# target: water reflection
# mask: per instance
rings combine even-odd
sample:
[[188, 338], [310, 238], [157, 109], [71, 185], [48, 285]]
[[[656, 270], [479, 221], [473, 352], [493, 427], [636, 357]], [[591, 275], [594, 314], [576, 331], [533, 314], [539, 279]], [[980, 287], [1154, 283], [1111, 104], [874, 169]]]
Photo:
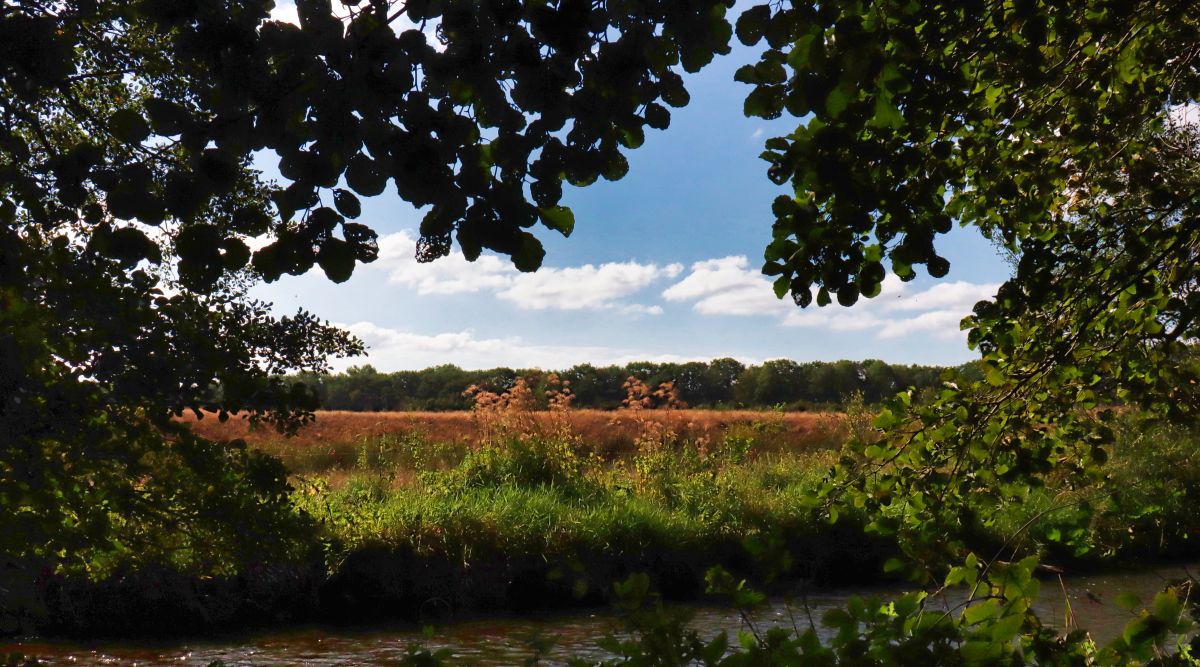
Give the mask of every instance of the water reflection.
[[[263, 667], [302, 665], [317, 667], [348, 665], [396, 665], [413, 642], [432, 648], [452, 649], [455, 663], [467, 665], [514, 665], [530, 654], [530, 638], [540, 635], [557, 637], [557, 643], [543, 664], [560, 665], [570, 656], [599, 658], [605, 655], [595, 647], [595, 640], [616, 628], [614, 616], [600, 612], [567, 615], [485, 619], [457, 622], [440, 628], [430, 636], [410, 627], [380, 627], [356, 629], [311, 627], [268, 633], [245, 638], [166, 644], [70, 644], [32, 640], [0, 646], [0, 652], [19, 651], [43, 657], [51, 664], [89, 665], [202, 666], [221, 658], [227, 665]], [[1120, 635], [1122, 628], [1134, 616], [1114, 603], [1117, 593], [1130, 592], [1138, 595], [1148, 604], [1156, 592], [1189, 574], [1185, 566], [1171, 566], [1113, 574], [1044, 581], [1036, 609], [1045, 622], [1061, 627], [1073, 626], [1089, 629], [1098, 642], [1104, 643]], [[895, 596], [900, 590], [866, 589], [827, 591], [807, 596], [808, 611], [798, 602], [789, 605], [779, 600], [750, 618], [761, 629], [774, 625], [808, 627], [808, 612], [817, 620], [826, 609], [843, 606], [850, 595]], [[743, 621], [734, 610], [697, 605], [692, 625], [707, 636], [743, 628]]]

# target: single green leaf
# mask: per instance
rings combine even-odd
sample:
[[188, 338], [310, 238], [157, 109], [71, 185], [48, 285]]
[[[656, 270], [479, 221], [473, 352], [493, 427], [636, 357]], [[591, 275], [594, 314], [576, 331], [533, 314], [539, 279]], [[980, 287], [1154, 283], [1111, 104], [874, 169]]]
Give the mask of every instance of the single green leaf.
[[1124, 609], [1132, 611], [1140, 607], [1142, 604], [1140, 597], [1132, 593], [1124, 591], [1117, 594], [1114, 599], [1115, 604]]
[[540, 241], [530, 233], [520, 232], [520, 244], [517, 249], [512, 255], [513, 265], [522, 272], [532, 272], [540, 268], [546, 252]]
[[839, 87], [835, 87], [828, 95], [825, 100], [825, 105], [826, 111], [831, 118], [837, 119], [848, 105], [850, 101], [849, 97], [843, 89]]
[[538, 214], [539, 218], [544, 225], [549, 228], [559, 232], [565, 237], [569, 237], [573, 231], [575, 224], [575, 219], [572, 211], [569, 207], [561, 206], [552, 206], [554, 207], [538, 208]]

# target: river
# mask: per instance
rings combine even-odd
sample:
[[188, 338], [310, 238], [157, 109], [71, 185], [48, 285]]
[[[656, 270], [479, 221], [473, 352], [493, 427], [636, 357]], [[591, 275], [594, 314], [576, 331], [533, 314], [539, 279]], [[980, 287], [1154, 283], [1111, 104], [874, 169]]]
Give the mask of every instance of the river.
[[[0, 645], [0, 654], [15, 651], [38, 656], [52, 665], [202, 666], [220, 658], [231, 667], [395, 665], [413, 642], [431, 648], [449, 648], [456, 664], [482, 665], [517, 665], [530, 654], [529, 641], [532, 636], [556, 637], [556, 644], [542, 664], [563, 664], [568, 656], [602, 657], [594, 641], [617, 628], [617, 619], [607, 611], [584, 613], [472, 619], [446, 623], [429, 632], [405, 624], [354, 628], [313, 626], [267, 631], [246, 636], [156, 643], [134, 642], [70, 642], [29, 639]], [[1118, 593], [1131, 591], [1147, 603], [1169, 583], [1188, 576], [1189, 567], [1165, 566], [1108, 574], [1044, 580], [1037, 608], [1044, 621], [1065, 628], [1067, 623], [1090, 630], [1097, 641], [1104, 643], [1118, 636], [1133, 614], [1112, 602]], [[706, 636], [745, 627], [738, 613], [727, 608], [693, 605], [693, 626]], [[773, 625], [806, 627], [809, 619], [802, 605], [777, 599], [750, 619], [760, 629]], [[843, 605], [851, 595], [895, 596], [901, 589], [860, 588], [820, 591], [807, 596], [808, 609], [817, 621], [825, 610]]]

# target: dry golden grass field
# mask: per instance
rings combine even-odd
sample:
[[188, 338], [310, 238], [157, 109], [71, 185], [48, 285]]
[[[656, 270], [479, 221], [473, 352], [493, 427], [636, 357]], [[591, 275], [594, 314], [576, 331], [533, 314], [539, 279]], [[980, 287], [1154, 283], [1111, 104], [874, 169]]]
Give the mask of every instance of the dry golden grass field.
[[[730, 435], [752, 438], [758, 450], [791, 451], [835, 446], [845, 439], [846, 425], [844, 416], [837, 413], [785, 413], [765, 411], [721, 411], [688, 409], [684, 410], [573, 410], [565, 412], [536, 412], [524, 414], [525, 426], [550, 430], [566, 424], [585, 448], [605, 456], [618, 456], [636, 449], [638, 440], [648, 434], [681, 442], [714, 443]], [[486, 438], [490, 424], [480, 423], [473, 412], [371, 412], [319, 411], [315, 421], [290, 438], [285, 438], [266, 425], [252, 428], [247, 421], [235, 417], [222, 424], [211, 414], [200, 420], [185, 418], [199, 435], [215, 439], [244, 438], [250, 445], [280, 455], [286, 460], [295, 460], [317, 450], [338, 457], [337, 451], [348, 455], [355, 447], [383, 436], [418, 436], [427, 441], [473, 445]]]

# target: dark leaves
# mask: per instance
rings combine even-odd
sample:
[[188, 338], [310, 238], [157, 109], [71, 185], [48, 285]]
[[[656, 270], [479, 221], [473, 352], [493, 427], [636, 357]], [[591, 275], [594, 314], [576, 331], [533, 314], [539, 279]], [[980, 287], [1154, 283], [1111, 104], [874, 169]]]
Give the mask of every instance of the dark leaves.
[[382, 193], [386, 185], [387, 177], [377, 164], [369, 158], [361, 155], [355, 155], [350, 161], [345, 176], [347, 184], [357, 193], [364, 196], [374, 196]]
[[531, 234], [524, 232], [519, 232], [519, 244], [512, 254], [513, 263], [516, 268], [523, 272], [529, 272], [536, 271], [541, 265], [545, 255], [545, 251], [540, 241]]
[[741, 14], [736, 23], [736, 33], [739, 40], [746, 46], [752, 46], [758, 43], [765, 33], [771, 17], [771, 9], [769, 5], [758, 5], [748, 9]]
[[157, 98], [149, 98], [144, 104], [150, 119], [150, 124], [154, 132], [162, 136], [172, 136], [180, 134], [191, 125], [191, 115], [185, 108], [171, 101]]
[[359, 217], [362, 211], [360, 202], [354, 194], [344, 189], [338, 189], [334, 191], [334, 199], [337, 210], [346, 217], [353, 219]]
[[355, 257], [359, 262], [368, 263], [374, 261], [378, 256], [377, 233], [364, 225], [353, 223], [343, 223], [342, 227], [344, 237]]
[[128, 144], [137, 144], [145, 140], [150, 134], [150, 127], [138, 112], [130, 109], [121, 109], [108, 118], [108, 124], [111, 131], [116, 138]]
[[650, 103], [647, 107], [644, 113], [646, 124], [653, 128], [661, 130], [668, 129], [670, 122], [670, 112], [664, 107], [656, 103]]
[[350, 244], [338, 238], [328, 238], [323, 242], [317, 255], [317, 262], [330, 280], [336, 283], [344, 282], [351, 277], [355, 263], [355, 254]]

